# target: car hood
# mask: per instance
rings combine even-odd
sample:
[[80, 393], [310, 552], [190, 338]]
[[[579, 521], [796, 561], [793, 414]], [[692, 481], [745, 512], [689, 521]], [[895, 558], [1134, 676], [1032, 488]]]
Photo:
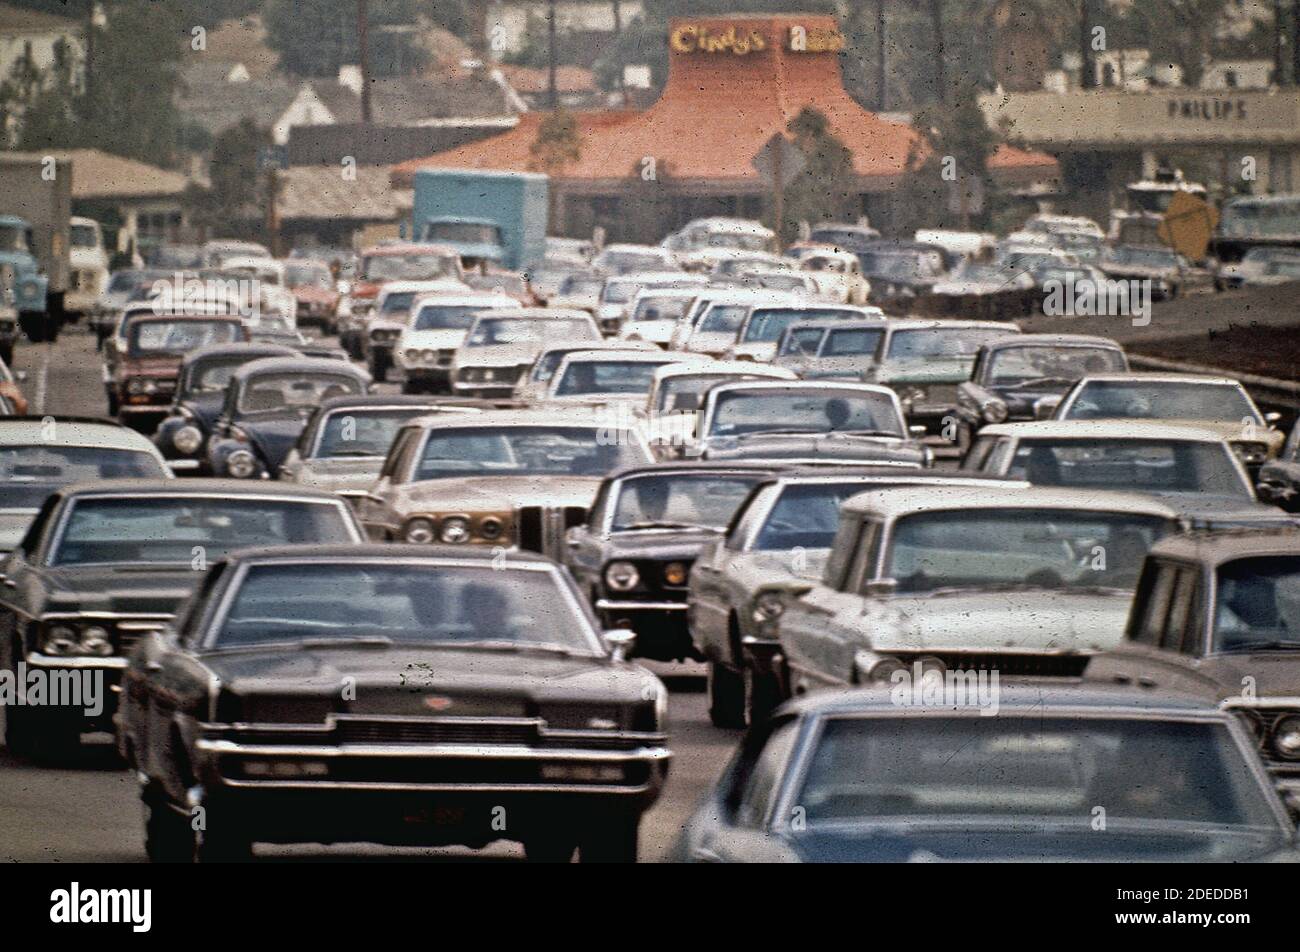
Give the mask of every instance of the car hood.
[[[314, 689], [334, 702], [335, 710], [356, 714], [434, 716], [427, 697], [434, 694], [441, 700], [436, 712], [449, 717], [498, 716], [537, 716], [537, 704], [555, 700], [598, 700], [636, 704], [653, 676], [633, 666], [612, 663], [603, 656], [570, 657], [537, 653], [445, 648], [351, 646], [297, 650], [269, 646], [264, 650], [208, 653], [202, 660], [220, 679], [224, 690], [239, 696], [293, 694], [299, 696]], [[342, 701], [337, 687], [349, 678], [356, 686], [354, 700]]]
[[240, 427], [255, 445], [273, 473], [277, 470], [299, 438], [307, 421], [299, 414], [290, 414], [251, 422], [246, 420], [237, 421]]
[[184, 407], [189, 410], [205, 430], [210, 429], [224, 405], [225, 397], [224, 392], [202, 393], [191, 397], [180, 402]]
[[751, 359], [761, 362], [769, 362], [776, 354], [777, 342], [751, 342], [749, 343], [737, 343], [731, 349], [734, 359]]
[[400, 491], [406, 508], [443, 511], [449, 508], [477, 511], [504, 511], [520, 506], [590, 506], [602, 481], [602, 477], [581, 477], [568, 474], [554, 475], [488, 476], [481, 475], [438, 479], [411, 484]]
[[464, 329], [444, 329], [412, 330], [408, 328], [403, 331], [400, 339], [402, 347], [437, 350], [458, 348], [463, 342], [467, 333]]
[[345, 457], [304, 460], [300, 468], [296, 483], [303, 486], [337, 492], [349, 490], [364, 491], [373, 486], [385, 461], [380, 457]]
[[457, 367], [486, 366], [513, 366], [532, 363], [543, 345], [540, 341], [519, 344], [497, 345], [461, 349], [457, 352], [455, 360]]
[[805, 582], [813, 582], [821, 578], [829, 555], [829, 549], [819, 548], [798, 551], [780, 550], [753, 552], [732, 555], [728, 561], [728, 574], [751, 589], [763, 585], [798, 584]]
[[871, 378], [871, 382], [894, 386], [904, 384], [959, 383], [969, 380], [974, 358], [959, 359], [934, 357], [922, 362], [915, 362], [884, 364], [878, 366]]
[[179, 566], [109, 565], [53, 567], [47, 571], [48, 593], [45, 611], [111, 612], [157, 614], [172, 614], [203, 577], [203, 572], [196, 571], [188, 562]]
[[0, 553], [6, 553], [14, 550], [21, 541], [38, 511], [37, 509], [0, 509]]
[[1261, 698], [1300, 697], [1300, 650], [1277, 650], [1213, 655], [1201, 661], [1200, 670], [1202, 674], [1213, 679], [1225, 689], [1225, 697], [1240, 698], [1246, 677], [1252, 679], [1256, 696]]
[[695, 331], [688, 338], [686, 349], [692, 352], [721, 353], [735, 344], [735, 332], [705, 332]]
[[699, 528], [695, 529], [655, 529], [615, 531], [604, 540], [606, 558], [638, 558], [669, 561], [696, 557], [703, 546], [720, 538], [722, 532]]
[[868, 603], [857, 627], [870, 635], [870, 647], [878, 651], [933, 650], [1020, 653], [1061, 653], [1102, 651], [1115, 647], [1121, 641], [1132, 597], [1131, 593], [1102, 594], [1065, 592], [1054, 590], [972, 592], [947, 595], [902, 595]]
[[767, 435], [756, 433], [739, 437], [710, 437], [704, 444], [704, 451], [709, 459], [755, 458], [902, 462], [920, 464], [924, 462], [924, 450], [900, 438], [867, 436], [838, 433], [799, 435]]

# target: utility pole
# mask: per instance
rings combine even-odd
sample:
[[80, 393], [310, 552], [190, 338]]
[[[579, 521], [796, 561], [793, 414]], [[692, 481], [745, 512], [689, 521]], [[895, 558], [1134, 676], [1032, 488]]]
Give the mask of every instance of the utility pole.
[[361, 74], [361, 116], [363, 125], [371, 125], [370, 81], [368, 39], [368, 0], [357, 0], [359, 60], [359, 66]]
[[548, 57], [549, 61], [548, 80], [548, 90], [549, 108], [553, 111], [558, 110], [557, 69], [557, 52], [556, 43], [557, 37], [555, 0], [548, 0], [548, 34], [549, 44]]
[[87, 10], [85, 45], [84, 79], [83, 80], [85, 99], [88, 104], [92, 103], [93, 83], [94, 37], [95, 26], [96, 0], [86, 0]]
[[[1300, 0], [1293, 0], [1292, 9], [1293, 28], [1291, 41], [1292, 51], [1292, 74], [1291, 85], [1300, 87]], [[1277, 79], [1278, 85], [1282, 84], [1282, 75], [1280, 71]]]
[[943, 20], [943, 5], [942, 0], [930, 0], [929, 8], [934, 45], [936, 98], [940, 104], [947, 104], [947, 90], [945, 61], [946, 57], [945, 42], [946, 38]]
[[878, 97], [877, 105], [878, 111], [883, 112], [887, 110], [887, 68], [885, 0], [876, 0], [877, 41], [878, 51], [877, 77]]
[[1080, 87], [1084, 89], [1092, 88], [1096, 86], [1094, 59], [1092, 54], [1091, 37], [1093, 16], [1092, 12], [1093, 6], [1091, 0], [1080, 0], [1079, 44], [1080, 60]]

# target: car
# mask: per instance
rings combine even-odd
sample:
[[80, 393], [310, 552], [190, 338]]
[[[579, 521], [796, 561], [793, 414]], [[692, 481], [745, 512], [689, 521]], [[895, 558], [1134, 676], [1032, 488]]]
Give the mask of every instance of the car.
[[540, 403], [556, 406], [579, 404], [633, 407], [638, 409], [644, 404], [657, 370], [667, 366], [683, 366], [706, 367], [714, 362], [708, 355], [680, 352], [669, 352], [656, 348], [652, 350], [627, 349], [623, 350], [600, 349], [574, 351], [563, 356], [549, 381]]
[[1016, 267], [981, 260], [963, 259], [948, 275], [934, 282], [926, 295], [914, 302], [913, 313], [940, 318], [957, 318], [987, 320], [1005, 320], [1041, 312], [1042, 296], [1031, 273]]
[[898, 393], [908, 422], [925, 428], [925, 441], [937, 458], [957, 459], [964, 453], [957, 413], [959, 386], [970, 379], [977, 353], [988, 342], [1019, 332], [1017, 325], [1002, 322], [947, 320], [915, 320], [900, 319], [889, 321], [875, 359], [863, 376], [864, 381], [888, 386]]
[[1215, 431], [1193, 426], [1115, 421], [1072, 420], [993, 425], [985, 427], [962, 463], [963, 469], [1024, 478], [1035, 485], [1150, 493], [1178, 509], [1189, 528], [1215, 528], [1289, 526], [1298, 522], [1273, 505], [1259, 502], [1247, 473], [1225, 440]]
[[737, 334], [754, 306], [798, 305], [807, 302], [806, 298], [796, 294], [756, 288], [712, 287], [702, 288], [683, 321], [676, 325], [670, 338], [669, 349], [704, 353], [721, 358], [736, 342]]
[[870, 303], [882, 307], [892, 315], [909, 313], [915, 299], [928, 293], [936, 282], [941, 281], [955, 262], [943, 248], [934, 244], [902, 241], [880, 241], [860, 250], [856, 249], [863, 274], [871, 284]]
[[232, 239], [212, 239], [203, 244], [201, 251], [203, 266], [209, 268], [222, 268], [229, 259], [236, 258], [247, 258], [268, 259], [272, 257], [271, 253], [263, 244]]
[[1047, 415], [1056, 420], [1093, 420], [1118, 419], [1186, 422], [1199, 427], [1213, 429], [1227, 440], [1253, 477], [1267, 460], [1276, 457], [1286, 436], [1273, 425], [1280, 419], [1277, 413], [1262, 413], [1239, 381], [1229, 378], [1187, 374], [1153, 373], [1086, 375], [1054, 406], [1046, 399], [1040, 417]]
[[547, 306], [579, 309], [594, 314], [599, 307], [600, 297], [606, 278], [604, 274], [589, 270], [578, 270], [561, 279], [558, 290], [546, 299]]
[[205, 451], [208, 438], [224, 404], [227, 385], [237, 368], [254, 360], [271, 357], [292, 357], [300, 355], [291, 348], [261, 343], [241, 342], [203, 347], [185, 356], [180, 368], [169, 414], [158, 426], [152, 439], [172, 469], [179, 473], [201, 474], [206, 466]]
[[1127, 358], [1121, 346], [1109, 338], [1084, 335], [1045, 334], [1015, 334], [985, 343], [977, 353], [970, 379], [958, 386], [956, 412], [966, 433], [958, 442], [964, 446], [986, 424], [1039, 420], [1039, 401], [1056, 401], [1079, 380], [1088, 375], [1111, 373], [1127, 373], [1129, 369]]
[[740, 727], [761, 717], [778, 699], [775, 665], [779, 665], [779, 646], [770, 627], [792, 597], [808, 589], [823, 571], [838, 525], [841, 502], [867, 489], [903, 486], [943, 486], [1027, 488], [1027, 483], [915, 468], [875, 466], [824, 470], [794, 470], [778, 473], [760, 483], [733, 516], [724, 535], [702, 546], [688, 578], [687, 621], [695, 648], [708, 661], [708, 698], [710, 719], [718, 727]]
[[[254, 842], [373, 842], [397, 845], [481, 847], [500, 839], [520, 841], [532, 861], [568, 862], [576, 849], [584, 862], [636, 861], [640, 815], [660, 796], [670, 764], [665, 731], [666, 690], [654, 675], [624, 659], [630, 632], [601, 632], [566, 573], [550, 560], [520, 553], [498, 566], [489, 554], [417, 546], [331, 545], [312, 549], [273, 547], [234, 552], [211, 567], [190, 610], [166, 633], [147, 636], [130, 655], [119, 742], [140, 780], [147, 856], [154, 862], [246, 860]], [[196, 805], [205, 811], [201, 834], [189, 819]]]
[[799, 259], [799, 269], [807, 273], [813, 279], [818, 293], [827, 299], [853, 305], [865, 305], [869, 299], [871, 284], [862, 274], [860, 263], [856, 255], [850, 251], [832, 247], [813, 249]]
[[153, 290], [156, 282], [170, 280], [172, 276], [170, 272], [154, 269], [128, 269], [113, 270], [91, 310], [88, 321], [97, 338], [97, 346], [102, 347], [104, 339], [112, 333], [123, 311], [128, 304], [148, 297]]
[[428, 544], [437, 542], [468, 548], [483, 546], [504, 552], [515, 548], [559, 557], [564, 531], [587, 520], [590, 506], [603, 479], [611, 472], [654, 461], [643, 434], [635, 425], [613, 426], [603, 414], [572, 408], [561, 410], [497, 410], [465, 415], [442, 414], [409, 422], [400, 429], [374, 487], [355, 503], [370, 540]]
[[164, 627], [203, 576], [198, 570], [238, 545], [347, 543], [360, 541], [360, 530], [349, 508], [334, 495], [294, 487], [252, 486], [227, 481], [134, 479], [77, 484], [59, 489], [46, 499], [19, 546], [0, 563], [0, 648], [6, 668], [74, 678], [81, 671], [103, 679], [100, 703], [83, 705], [23, 705], [6, 710], [6, 742], [10, 750], [33, 756], [59, 758], [75, 751], [84, 732], [110, 729], [126, 654], [143, 632]]
[[829, 304], [804, 301], [798, 304], [758, 305], [751, 308], [738, 329], [734, 341], [723, 354], [726, 359], [749, 360], [769, 363], [776, 355], [778, 342], [783, 332], [796, 322], [815, 321], [861, 321], [879, 317], [883, 323], [884, 314], [879, 308]]
[[522, 273], [489, 269], [487, 272], [468, 271], [462, 280], [471, 288], [480, 291], [508, 296], [524, 307], [538, 306], [540, 302], [532, 287], [528, 275]]
[[669, 458], [679, 455], [683, 449], [696, 439], [697, 412], [704, 392], [718, 383], [753, 380], [796, 380], [796, 373], [786, 368], [752, 362], [713, 360], [705, 364], [685, 363], [668, 364], [655, 369], [644, 407], [648, 436], [657, 453]]
[[824, 223], [812, 227], [809, 232], [808, 243], [813, 246], [827, 245], [844, 249], [855, 254], [876, 245], [881, 239], [881, 233], [876, 229], [864, 224], [832, 223]]
[[564, 341], [543, 345], [532, 365], [516, 385], [512, 395], [513, 399], [521, 405], [535, 404], [543, 400], [556, 370], [567, 355], [578, 352], [601, 351], [659, 351], [658, 346], [648, 341], [621, 340], [617, 338], [604, 338], [600, 340]]
[[391, 281], [384, 284], [377, 293], [374, 306], [367, 317], [363, 334], [359, 336], [360, 348], [358, 358], [367, 365], [372, 377], [378, 382], [386, 382], [389, 369], [393, 367], [398, 341], [409, 324], [412, 306], [417, 299], [428, 295], [473, 293], [459, 280], [441, 279], [426, 281]]
[[290, 259], [284, 266], [284, 285], [294, 296], [296, 303], [296, 320], [298, 325], [312, 325], [327, 333], [335, 334], [337, 312], [340, 296], [334, 275], [329, 264], [325, 261], [305, 259]]
[[1289, 512], [1300, 512], [1300, 421], [1292, 429], [1278, 457], [1263, 464], [1260, 470], [1257, 491], [1260, 499], [1276, 505]]
[[678, 322], [684, 319], [689, 308], [700, 292], [698, 286], [664, 288], [643, 288], [636, 292], [627, 310], [627, 318], [618, 330], [617, 336], [624, 340], [644, 340], [666, 347]]
[[597, 493], [586, 522], [567, 531], [563, 561], [582, 591], [589, 599], [604, 627], [629, 629], [637, 633], [637, 654], [665, 661], [697, 658], [686, 623], [688, 579], [691, 566], [701, 546], [725, 531], [736, 509], [771, 469], [731, 464], [678, 463], [628, 469], [607, 477]]
[[879, 345], [885, 334], [885, 322], [879, 318], [863, 321], [826, 321], [820, 320], [798, 321], [788, 326], [778, 340], [772, 363], [776, 366], [787, 368], [805, 380], [836, 379], [859, 381], [873, 360]]
[[678, 270], [660, 270], [656, 271], [639, 271], [609, 275], [602, 287], [599, 303], [595, 315], [602, 333], [607, 336], [619, 335], [636, 294], [643, 290], [658, 290], [678, 288], [702, 288], [708, 284], [707, 277]]
[[606, 245], [591, 261], [592, 270], [612, 275], [621, 275], [636, 272], [665, 272], [678, 270], [675, 258], [671, 251], [656, 246], [623, 243]]
[[1154, 246], [1120, 245], [1105, 249], [1097, 265], [1107, 278], [1114, 280], [1151, 281], [1151, 300], [1158, 301], [1176, 298], [1182, 290], [1191, 266], [1182, 255], [1168, 248]]
[[452, 363], [457, 349], [461, 346], [476, 316], [485, 311], [500, 311], [520, 308], [518, 302], [509, 296], [479, 292], [441, 293], [418, 296], [410, 306], [409, 317], [393, 346], [395, 368], [405, 394], [427, 393], [442, 394], [451, 392]]
[[1122, 643], [1089, 664], [1088, 680], [1141, 685], [1147, 689], [1199, 697], [1241, 716], [1290, 809], [1300, 814], [1300, 530], [1197, 532], [1163, 540], [1152, 548], [1143, 567]]
[[809, 462], [876, 462], [912, 466], [930, 464], [929, 450], [920, 445], [906, 426], [896, 393], [886, 388], [862, 383], [761, 380], [717, 383], [701, 396], [696, 440], [685, 448], [684, 456], [708, 459], [783, 459], [789, 464], [802, 460]]
[[1294, 266], [1300, 263], [1300, 252], [1293, 248], [1259, 246], [1247, 250], [1240, 261], [1221, 264], [1216, 270], [1213, 283], [1216, 291], [1222, 291], [1239, 288], [1266, 274], [1271, 266], [1281, 263]]
[[216, 344], [227, 344], [248, 340], [248, 331], [238, 315], [202, 315], [171, 313], [146, 313], [131, 318], [124, 328], [124, 344], [114, 364], [108, 394], [109, 413], [136, 429], [149, 433], [167, 416], [175, 394], [181, 365], [186, 355], [197, 349]]
[[774, 670], [781, 696], [890, 679], [894, 671], [917, 662], [937, 671], [998, 670], [1002, 676], [1080, 677], [1091, 655], [1118, 645], [1144, 555], [1155, 541], [1182, 529], [1175, 509], [1141, 495], [1041, 488], [1015, 489], [923, 486], [870, 491], [845, 501], [823, 577], [786, 606], [772, 625], [783, 663]]
[[458, 396], [507, 398], [512, 396], [516, 385], [531, 367], [544, 344], [561, 341], [599, 341], [603, 339], [591, 315], [584, 311], [547, 308], [516, 308], [509, 310], [484, 311], [477, 314], [464, 340], [454, 354], [451, 367], [452, 391]]
[[422, 243], [395, 242], [368, 247], [362, 251], [356, 274], [347, 293], [339, 302], [340, 343], [355, 360], [361, 357], [367, 320], [374, 308], [379, 291], [385, 283], [397, 281], [461, 281], [463, 274], [461, 259], [456, 250], [446, 245]]
[[1300, 281], [1300, 259], [1283, 257], [1278, 257], [1265, 263], [1259, 271], [1250, 273], [1244, 277], [1243, 284], [1252, 287], [1266, 287], [1290, 284]]
[[114, 421], [98, 418], [50, 415], [39, 417], [8, 416], [0, 420], [0, 543], [0, 554], [11, 552], [18, 546], [47, 497], [63, 486], [92, 480], [134, 477], [153, 480], [170, 478], [173, 472], [155, 446], [141, 434]]
[[338, 396], [356, 396], [367, 392], [371, 382], [367, 372], [346, 362], [320, 358], [274, 357], [260, 359], [240, 366], [231, 377], [220, 413], [213, 423], [206, 449], [206, 468], [211, 475], [241, 480], [277, 478], [283, 461], [300, 436], [310, 416], [323, 400]]
[[363, 496], [375, 482], [399, 428], [411, 420], [442, 413], [459, 414], [476, 413], [485, 407], [419, 397], [369, 394], [334, 397], [323, 400], [302, 431], [301, 435], [280, 466], [279, 480], [331, 491], [351, 501]]
[[1075, 688], [1022, 684], [1000, 685], [995, 717], [973, 685], [959, 704], [929, 703], [906, 683], [823, 693], [795, 701], [746, 736], [714, 788], [688, 821], [669, 859], [692, 862], [957, 862], [1158, 863], [1297, 862], [1296, 828], [1272, 789], [1247, 733], [1232, 715], [1198, 700], [1133, 688]]

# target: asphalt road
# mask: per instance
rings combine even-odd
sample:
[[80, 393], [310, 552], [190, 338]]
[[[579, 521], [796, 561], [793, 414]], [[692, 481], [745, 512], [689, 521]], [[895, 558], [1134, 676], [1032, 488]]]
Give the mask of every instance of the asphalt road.
[[[12, 757], [0, 748], [0, 862], [144, 862], [139, 801], [135, 782], [114, 759], [108, 737], [90, 739], [77, 763], [61, 768], [38, 767]], [[665, 794], [644, 818], [641, 827], [641, 859], [651, 861], [661, 859], [671, 847], [687, 817], [715, 780], [737, 742], [738, 734], [713, 728], [707, 719], [702, 665], [650, 664], [670, 687], [669, 729], [674, 757]], [[54, 345], [18, 345], [13, 369], [27, 373], [24, 389], [34, 413], [103, 415], [106, 410], [98, 360], [92, 337], [74, 327]], [[456, 849], [388, 849], [365, 845], [278, 847], [256, 846], [256, 856], [274, 861], [371, 859], [496, 860], [522, 859], [521, 849], [501, 842], [479, 852]]]

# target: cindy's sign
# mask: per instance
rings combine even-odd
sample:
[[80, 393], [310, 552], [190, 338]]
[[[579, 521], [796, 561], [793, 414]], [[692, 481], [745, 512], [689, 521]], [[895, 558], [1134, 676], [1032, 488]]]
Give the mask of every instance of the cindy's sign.
[[759, 31], [728, 26], [724, 29], [712, 28], [701, 25], [689, 24], [676, 28], [670, 35], [670, 47], [674, 52], [685, 53], [726, 54], [744, 56], [752, 52], [762, 52], [768, 48], [767, 38]]

